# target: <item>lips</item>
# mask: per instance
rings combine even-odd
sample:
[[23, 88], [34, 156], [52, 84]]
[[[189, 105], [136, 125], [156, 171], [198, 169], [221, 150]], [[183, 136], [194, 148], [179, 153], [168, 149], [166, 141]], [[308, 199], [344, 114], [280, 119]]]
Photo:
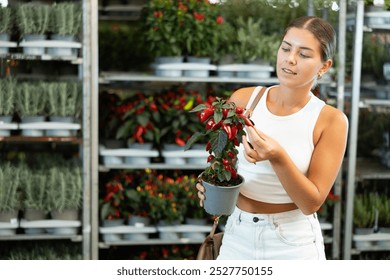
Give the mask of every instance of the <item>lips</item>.
[[297, 75], [297, 73], [296, 73], [291, 70], [287, 68], [282, 68], [282, 71], [285, 73], [293, 75]]

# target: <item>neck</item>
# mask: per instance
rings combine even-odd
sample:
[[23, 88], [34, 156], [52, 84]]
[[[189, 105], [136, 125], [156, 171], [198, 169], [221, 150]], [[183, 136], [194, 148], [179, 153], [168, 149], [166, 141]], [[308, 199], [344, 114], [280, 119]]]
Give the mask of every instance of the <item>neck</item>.
[[311, 94], [310, 90], [304, 89], [293, 89], [280, 86], [273, 88], [269, 93], [267, 100], [267, 105], [270, 111], [274, 114], [282, 116], [285, 115], [289, 115], [298, 111], [304, 107], [310, 100]]

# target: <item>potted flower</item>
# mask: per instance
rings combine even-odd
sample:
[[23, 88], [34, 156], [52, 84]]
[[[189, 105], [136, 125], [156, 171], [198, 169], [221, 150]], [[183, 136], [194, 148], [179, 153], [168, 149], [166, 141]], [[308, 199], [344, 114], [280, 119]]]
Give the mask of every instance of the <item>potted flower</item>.
[[218, 98], [210, 105], [201, 104], [194, 108], [191, 112], [200, 112], [199, 117], [201, 122], [205, 124], [202, 130], [195, 133], [188, 141], [185, 148], [187, 150], [195, 143], [201, 140], [206, 140], [206, 150], [210, 154], [207, 160], [209, 166], [201, 173], [200, 178], [205, 189], [205, 194], [206, 198], [204, 204], [206, 212], [213, 215], [228, 215], [232, 213], [238, 196], [240, 186], [244, 180], [237, 172], [237, 161], [238, 147], [245, 132], [243, 129], [245, 125], [252, 126], [251, 121], [243, 114], [245, 109], [237, 107], [234, 103], [222, 98]]
[[198, 58], [207, 58], [206, 63], [216, 59], [219, 55], [220, 50], [219, 46], [227, 39], [225, 27], [226, 24], [224, 19], [221, 14], [220, 4], [213, 4], [208, 1], [201, 1], [191, 0], [179, 5], [185, 14], [185, 22], [183, 34], [183, 45], [189, 62], [199, 62]]
[[204, 99], [200, 93], [196, 91], [188, 91], [181, 87], [176, 88], [172, 88], [159, 94], [156, 101], [159, 109], [161, 118], [159, 123], [161, 140], [161, 149], [166, 163], [175, 164], [184, 164], [186, 163], [183, 151], [183, 148], [192, 134], [202, 128], [202, 125], [195, 114], [190, 114], [189, 111], [193, 109], [195, 104], [202, 103]]
[[141, 15], [142, 23], [142, 30], [144, 35], [145, 45], [155, 57], [177, 57], [176, 62], [183, 62], [183, 45], [182, 40], [185, 16], [186, 16], [185, 9], [177, 0], [170, 1], [150, 0], [144, 7]]
[[340, 197], [332, 192], [329, 192], [329, 193], [325, 201], [322, 205], [317, 213], [318, 216], [320, 221], [325, 221], [330, 218], [331, 214], [332, 216], [331, 211], [332, 211], [335, 204], [340, 201]]

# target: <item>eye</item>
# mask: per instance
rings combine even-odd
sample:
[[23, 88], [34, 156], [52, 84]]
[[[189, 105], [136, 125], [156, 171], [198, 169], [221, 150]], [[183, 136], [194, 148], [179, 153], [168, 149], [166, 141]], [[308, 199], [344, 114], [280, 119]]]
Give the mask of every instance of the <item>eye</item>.
[[300, 53], [300, 56], [303, 58], [310, 58], [310, 56], [305, 54], [306, 53]]
[[286, 47], [281, 47], [282, 51], [287, 52], [291, 49], [288, 48]]

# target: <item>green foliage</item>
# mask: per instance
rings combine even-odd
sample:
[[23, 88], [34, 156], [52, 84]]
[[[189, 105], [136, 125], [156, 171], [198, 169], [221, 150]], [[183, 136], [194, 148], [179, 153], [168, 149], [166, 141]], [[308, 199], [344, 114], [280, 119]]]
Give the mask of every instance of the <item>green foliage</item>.
[[62, 116], [66, 117], [69, 116], [73, 117], [77, 117], [81, 114], [82, 104], [82, 97], [81, 84], [73, 82], [53, 82], [51, 83], [45, 83], [42, 85], [46, 88], [47, 96], [48, 114], [52, 116]]
[[82, 202], [82, 195], [83, 191], [82, 176], [81, 166], [77, 163], [73, 163], [68, 165], [58, 166], [50, 168], [47, 172], [47, 181], [46, 185], [47, 193], [47, 205], [49, 211], [55, 210], [62, 211], [66, 209], [80, 209]]
[[45, 115], [47, 93], [43, 90], [45, 89], [43, 82], [22, 82], [18, 84], [17, 91], [17, 98], [18, 102], [16, 102], [16, 109], [17, 113], [21, 116], [40, 116]]
[[34, 170], [30, 169], [27, 165], [21, 163], [20, 168], [21, 168], [20, 173], [20, 180], [23, 193], [23, 205], [27, 210], [27, 208], [39, 210], [44, 210], [44, 211], [48, 210], [46, 190], [46, 180], [47, 180], [45, 172], [41, 170]]
[[39, 4], [30, 2], [28, 3], [21, 4], [17, 6], [16, 15], [17, 15], [16, 20], [17, 26], [21, 34], [21, 35], [36, 34], [44, 34], [48, 32], [50, 16], [50, 9], [51, 9], [49, 5]]
[[19, 189], [20, 183], [20, 176], [17, 168], [13, 166], [8, 162], [0, 164], [0, 212], [4, 212], [12, 210], [19, 210], [21, 201]]
[[11, 8], [7, 7], [1, 7], [0, 5], [0, 34], [3, 33], [10, 33], [12, 29], [13, 25], [13, 16]]
[[278, 36], [264, 34], [262, 30], [262, 19], [260, 18], [256, 19], [252, 17], [247, 18], [239, 17], [236, 22], [235, 32], [231, 42], [231, 52], [237, 62], [246, 63], [259, 59], [272, 64], [275, 64], [277, 51], [280, 44], [280, 40]]
[[80, 3], [68, 2], [63, 2], [59, 3], [54, 3], [50, 10], [50, 26], [49, 30], [54, 34], [63, 35], [77, 35], [81, 32], [82, 20], [82, 7]]
[[375, 210], [377, 203], [377, 201], [374, 193], [362, 193], [361, 194], [357, 194], [355, 197], [354, 204], [354, 211], [353, 222], [356, 228], [367, 228], [372, 227], [374, 226], [375, 216]]
[[0, 115], [6, 116], [11, 115], [14, 113], [15, 100], [16, 92], [16, 79], [15, 79], [11, 77], [6, 77], [8, 78], [1, 79], [0, 82]]

